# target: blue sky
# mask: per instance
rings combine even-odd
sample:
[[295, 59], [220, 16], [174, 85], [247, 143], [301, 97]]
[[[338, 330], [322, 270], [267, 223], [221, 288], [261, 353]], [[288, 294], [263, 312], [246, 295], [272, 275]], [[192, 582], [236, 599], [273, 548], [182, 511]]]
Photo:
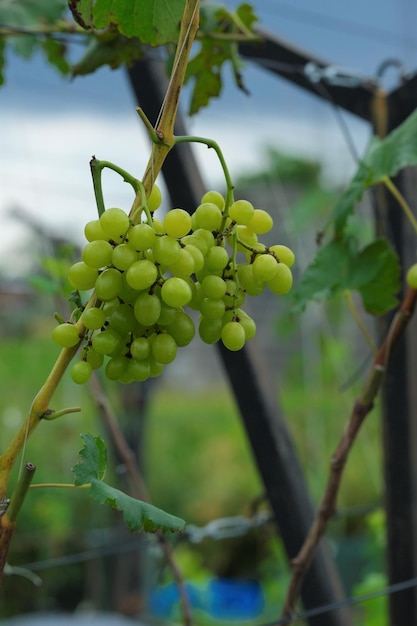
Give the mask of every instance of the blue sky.
[[[0, 91], [0, 115], [2, 130], [0, 157], [0, 216], [5, 216], [17, 205], [36, 215], [48, 228], [80, 238], [84, 222], [96, 216], [88, 163], [92, 155], [113, 161], [140, 177], [148, 157], [148, 142], [135, 112], [135, 101], [123, 71], [100, 70], [93, 76], [78, 78], [71, 82], [62, 79], [37, 56], [33, 61], [26, 62], [9, 55], [5, 86]], [[327, 179], [340, 181], [349, 178], [355, 166], [337, 117], [331, 106], [248, 62], [244, 79], [251, 94], [248, 98], [236, 89], [226, 70], [224, 74], [225, 87], [221, 98], [188, 122], [190, 133], [213, 137], [223, 148], [233, 174], [255, 169], [263, 163], [263, 147], [268, 143], [281, 150], [321, 159]], [[381, 63], [390, 58], [398, 59], [411, 73], [417, 66], [417, 9], [411, 0], [352, 0], [348, 2], [317, 0], [313, 3], [302, 0], [259, 0], [253, 3], [264, 28], [323, 59], [366, 77], [374, 77]], [[110, 176], [104, 181], [108, 205], [130, 206], [130, 193], [126, 186]], [[220, 175], [218, 165], [208, 150], [195, 148], [207, 185], [217, 186]], [[344, 118], [359, 152], [363, 150], [369, 137], [369, 127], [346, 114]], [[14, 238], [24, 238], [21, 227], [13, 219], [1, 217], [6, 240], [13, 247]], [[398, 83], [398, 72], [390, 70], [384, 77], [383, 85], [389, 88]], [[187, 94], [184, 94], [183, 109], [187, 108]]]

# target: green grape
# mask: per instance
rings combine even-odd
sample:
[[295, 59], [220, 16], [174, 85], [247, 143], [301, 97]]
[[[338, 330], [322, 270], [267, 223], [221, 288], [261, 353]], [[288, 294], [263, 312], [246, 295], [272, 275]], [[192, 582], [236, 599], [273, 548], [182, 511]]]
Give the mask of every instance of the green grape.
[[139, 290], [149, 289], [155, 281], [158, 275], [157, 269], [154, 263], [146, 259], [136, 261], [130, 266], [126, 272], [126, 281], [128, 285], [134, 289]]
[[112, 245], [108, 241], [100, 240], [96, 240], [86, 244], [82, 251], [82, 260], [90, 267], [97, 269], [111, 264], [113, 249]]
[[164, 282], [161, 289], [161, 297], [167, 305], [177, 308], [185, 305], [192, 299], [192, 291], [190, 285], [183, 278], [175, 277], [171, 277]]
[[107, 236], [104, 232], [100, 223], [99, 219], [93, 220], [87, 223], [84, 228], [84, 234], [87, 240], [90, 242], [98, 240], [108, 240]]
[[90, 365], [91, 365], [92, 369], [99, 369], [102, 365], [104, 361], [104, 355], [97, 352], [91, 347], [93, 346], [88, 346], [88, 349], [85, 350], [85, 358]]
[[294, 253], [291, 249], [286, 246], [277, 244], [270, 247], [269, 251], [273, 253], [279, 261], [279, 262], [283, 263], [289, 267], [293, 265], [295, 261], [295, 257]]
[[185, 245], [183, 249], [191, 255], [193, 259], [194, 263], [194, 272], [200, 271], [204, 266], [205, 261], [204, 256], [201, 250], [193, 244], [190, 243]]
[[254, 320], [242, 310], [238, 309], [236, 313], [238, 320], [244, 329], [245, 333], [246, 340], [249, 340], [255, 336], [256, 332], [256, 325]]
[[106, 364], [105, 373], [108, 379], [115, 381], [120, 380], [126, 372], [129, 364], [129, 360], [126, 356], [120, 355], [111, 358]]
[[252, 218], [248, 224], [248, 228], [250, 228], [254, 233], [261, 234], [266, 234], [272, 229], [273, 225], [273, 219], [269, 213], [262, 209], [255, 209]]
[[417, 263], [411, 266], [408, 270], [406, 276], [406, 281], [409, 287], [415, 289], [417, 289]]
[[156, 235], [164, 235], [165, 233], [165, 231], [164, 226], [162, 221], [158, 219], [153, 217], [152, 222], [153, 228]]
[[205, 259], [205, 265], [209, 271], [220, 271], [226, 268], [229, 262], [229, 255], [227, 251], [224, 247], [220, 246], [214, 246], [208, 250]]
[[226, 283], [227, 290], [224, 299], [226, 306], [235, 308], [240, 307], [244, 303], [245, 297], [245, 293], [234, 280], [228, 279], [227, 278]]
[[201, 300], [200, 307], [200, 311], [203, 316], [209, 319], [216, 319], [223, 318], [225, 311], [225, 301], [221, 298], [213, 298], [205, 297]]
[[110, 317], [114, 310], [118, 308], [120, 304], [119, 298], [114, 298], [114, 299], [104, 302], [101, 307], [104, 313], [106, 318]]
[[152, 248], [156, 238], [155, 230], [149, 224], [145, 223], [141, 223], [134, 226], [129, 230], [128, 235], [128, 244], [133, 248], [138, 251], [143, 251], [149, 248]]
[[253, 274], [255, 279], [260, 281], [265, 282], [272, 279], [277, 271], [278, 267], [278, 263], [274, 256], [267, 254], [261, 254], [257, 255], [253, 263]]
[[87, 382], [91, 376], [93, 367], [85, 360], [81, 360], [72, 365], [70, 373], [72, 380], [77, 384], [83, 384]]
[[128, 269], [138, 258], [137, 252], [129, 245], [127, 243], [123, 243], [116, 246], [112, 251], [112, 255], [111, 262], [115, 268], [124, 271]]
[[98, 271], [96, 268], [92, 268], [88, 266], [82, 261], [77, 262], [70, 267], [68, 273], [68, 278], [70, 283], [75, 289], [84, 290], [89, 290], [94, 288], [98, 275]]
[[155, 294], [152, 295], [148, 293], [143, 293], [138, 296], [134, 305], [134, 315], [139, 323], [146, 327], [154, 325], [160, 316], [161, 310], [161, 299]]
[[183, 209], [177, 208], [169, 210], [164, 219], [164, 227], [166, 234], [174, 238], [180, 238], [186, 235], [190, 231], [191, 227], [191, 217], [189, 213]]
[[212, 274], [206, 276], [202, 281], [202, 291], [203, 295], [212, 298], [221, 298], [225, 295], [226, 291], [226, 282], [220, 277]]
[[221, 211], [223, 211], [225, 204], [225, 200], [222, 194], [216, 191], [212, 190], [207, 192], [206, 192], [201, 199], [201, 204], [208, 203], [212, 203], [216, 205]]
[[222, 219], [222, 213], [216, 204], [212, 203], [203, 203], [198, 206], [195, 212], [195, 218], [197, 226], [202, 229], [212, 231], [217, 231], [220, 227]]
[[230, 218], [238, 224], [244, 225], [248, 225], [253, 217], [254, 211], [253, 204], [246, 200], [237, 200], [230, 205], [228, 214]]
[[72, 347], [78, 344], [80, 340], [79, 331], [77, 327], [70, 323], [62, 323], [55, 327], [52, 332], [52, 340], [60, 346], [67, 348]]
[[106, 316], [104, 312], [101, 308], [93, 307], [84, 311], [81, 316], [81, 321], [86, 328], [90, 330], [97, 330], [101, 328], [106, 320]]
[[157, 321], [158, 325], [165, 326], [171, 324], [174, 320], [176, 316], [178, 309], [174, 307], [169, 306], [163, 301], [161, 301], [161, 311], [159, 317]]
[[104, 211], [100, 217], [100, 224], [105, 234], [111, 239], [119, 243], [121, 239], [124, 236], [130, 225], [130, 221], [128, 215], [121, 208], [110, 208]]
[[[238, 239], [244, 244], [253, 248], [257, 246], [258, 240], [256, 233], [247, 226], [243, 225], [236, 225]], [[245, 246], [238, 244], [238, 250], [245, 252], [248, 250]], [[233, 242], [232, 237], [230, 238]]]
[[193, 310], [199, 311], [200, 305], [203, 295], [201, 289], [201, 285], [199, 282], [195, 282], [189, 278], [189, 283], [191, 290], [192, 294], [192, 298], [187, 304], [188, 307]]
[[179, 256], [180, 250], [180, 245], [177, 240], [172, 237], [168, 235], [163, 235], [165, 236], [158, 237], [155, 242], [153, 248], [153, 253], [155, 261], [160, 264], [168, 266], [176, 262]]
[[195, 269], [194, 257], [186, 247], [180, 249], [178, 258], [175, 262], [169, 265], [169, 269], [172, 274], [179, 277], [185, 278], [189, 276], [194, 273]]
[[154, 184], [151, 191], [150, 195], [147, 201], [148, 208], [150, 212], [154, 212], [161, 205], [162, 199], [162, 195], [159, 187], [155, 184]]
[[95, 288], [97, 297], [102, 301], [112, 300], [118, 296], [122, 289], [123, 283], [122, 275], [116, 268], [109, 268], [100, 273], [96, 281]]
[[239, 322], [235, 321], [230, 321], [223, 326], [221, 333], [221, 338], [223, 343], [226, 348], [232, 351], [237, 351], [243, 348], [245, 344], [246, 338], [244, 327]]
[[131, 305], [127, 303], [123, 303], [118, 305], [111, 314], [109, 318], [109, 326], [112, 330], [121, 335], [131, 332], [135, 325], [136, 321], [133, 309]]
[[205, 250], [204, 254], [207, 254], [208, 250], [215, 245], [216, 241], [214, 236], [211, 231], [199, 228], [193, 232], [192, 236], [198, 240], [203, 240], [205, 243]]
[[149, 357], [151, 353], [151, 348], [149, 340], [145, 337], [136, 337], [132, 342], [130, 348], [131, 357], [137, 360], [141, 360], [145, 359]]
[[260, 281], [255, 277], [254, 273], [254, 269], [252, 264], [242, 264], [244, 263], [238, 265], [237, 269], [239, 281], [241, 286], [249, 296], [255, 296], [259, 295], [263, 292], [264, 288], [264, 283]]
[[151, 355], [149, 358], [150, 373], [150, 377], [156, 377], [162, 374], [162, 373], [164, 369], [164, 364], [157, 362]]
[[167, 364], [173, 361], [175, 358], [177, 350], [177, 345], [174, 338], [170, 334], [166, 333], [160, 333], [155, 336], [151, 344], [151, 349], [152, 355], [156, 361], [163, 364]]
[[95, 351], [100, 354], [106, 355], [110, 355], [117, 350], [121, 343], [121, 339], [120, 335], [111, 329], [107, 329], [97, 333], [93, 337], [92, 342], [92, 346]]
[[133, 380], [139, 382], [143, 382], [149, 378], [151, 374], [151, 368], [149, 359], [138, 360], [134, 359], [130, 359], [128, 364], [127, 371], [127, 375]]
[[191, 317], [182, 310], [176, 310], [174, 319], [172, 321], [167, 327], [167, 331], [174, 339], [178, 347], [183, 347], [189, 344], [195, 336], [195, 326]]
[[199, 328], [198, 328], [200, 339], [201, 337], [202, 341], [208, 344], [214, 344], [220, 339], [223, 325], [222, 319], [209, 319], [201, 316], [199, 322]]
[[272, 292], [278, 295], [283, 295], [289, 292], [292, 286], [293, 278], [291, 270], [288, 266], [283, 263], [279, 263], [277, 271], [272, 280], [268, 281], [267, 284]]

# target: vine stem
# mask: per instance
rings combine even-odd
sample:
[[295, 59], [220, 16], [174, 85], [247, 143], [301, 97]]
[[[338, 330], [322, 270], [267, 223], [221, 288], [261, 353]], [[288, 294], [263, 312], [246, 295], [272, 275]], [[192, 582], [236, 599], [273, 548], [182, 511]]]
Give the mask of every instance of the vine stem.
[[380, 389], [393, 348], [403, 334], [415, 308], [417, 297], [417, 290], [409, 289], [405, 296], [388, 332], [375, 357], [366, 381], [359, 396], [355, 402], [350, 416], [342, 436], [331, 459], [329, 475], [323, 496], [312, 524], [301, 548], [296, 556], [292, 561], [292, 572], [283, 607], [281, 619], [276, 624], [286, 624], [291, 621], [295, 611], [295, 607], [305, 575], [313, 559], [316, 548], [327, 527], [328, 522], [335, 513], [337, 497], [339, 490], [345, 465], [350, 451], [364, 420], [373, 407], [375, 399]]
[[397, 201], [400, 206], [404, 212], [410, 223], [416, 235], [417, 235], [417, 221], [410, 207], [404, 197], [396, 186], [388, 176], [383, 177], [381, 182], [383, 183]]

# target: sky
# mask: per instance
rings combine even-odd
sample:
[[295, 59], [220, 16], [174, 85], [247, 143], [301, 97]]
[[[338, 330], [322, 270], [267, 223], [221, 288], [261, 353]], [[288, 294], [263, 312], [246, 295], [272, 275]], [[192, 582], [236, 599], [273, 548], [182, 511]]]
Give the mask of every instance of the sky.
[[[89, 167], [90, 156], [112, 161], [140, 178], [148, 159], [149, 143], [135, 111], [137, 105], [124, 71], [99, 70], [95, 75], [75, 79], [72, 83], [62, 78], [39, 57], [26, 61], [9, 54], [5, 85], [0, 90], [0, 218], [2, 222], [3, 245], [0, 253], [10, 268], [20, 266], [16, 261], [27, 241], [27, 230], [12, 216], [16, 206], [33, 216], [55, 234], [64, 234], [81, 242], [84, 223], [97, 217]], [[324, 180], [329, 184], [343, 184], [355, 170], [355, 160], [346, 142], [346, 128], [358, 153], [362, 153], [370, 136], [370, 126], [342, 113], [345, 129], [341, 126], [339, 114], [328, 104], [247, 61], [244, 71], [245, 83], [251, 95], [247, 96], [236, 89], [227, 68], [223, 75], [225, 86], [220, 99], [191, 119], [185, 119], [189, 132], [213, 138], [221, 145], [233, 176], [254, 171], [265, 164], [265, 145], [271, 145], [278, 150], [319, 160], [323, 165]], [[417, 9], [411, 0], [352, 0], [348, 3], [326, 0], [281, 2], [277, 0], [258, 0], [253, 2], [261, 27], [322, 59], [362, 77], [375, 77], [381, 64], [388, 59], [397, 59], [404, 67], [405, 72], [414, 73], [417, 67]], [[129, 208], [132, 199], [128, 186], [109, 174], [104, 181], [106, 205]], [[194, 147], [207, 187], [221, 185], [221, 171], [213, 155], [205, 148]], [[388, 90], [399, 84], [398, 70], [389, 70], [380, 80]], [[186, 112], [188, 93], [184, 92], [181, 106]], [[227, 2], [232, 8], [239, 3]]]

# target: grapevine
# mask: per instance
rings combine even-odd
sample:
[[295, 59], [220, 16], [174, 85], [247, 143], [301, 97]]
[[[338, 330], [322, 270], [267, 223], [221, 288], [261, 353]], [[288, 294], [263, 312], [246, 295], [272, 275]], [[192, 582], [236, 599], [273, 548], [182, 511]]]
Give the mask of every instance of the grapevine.
[[[265, 246], [259, 238], [273, 228], [273, 219], [267, 211], [256, 208], [247, 200], [234, 200], [233, 185], [220, 149], [216, 146], [225, 175], [227, 190], [225, 196], [214, 190], [206, 192], [192, 215], [176, 206], [159, 219], [158, 211], [163, 199], [158, 185], [154, 184], [148, 200], [141, 183], [113, 164], [93, 159], [91, 163], [100, 217], [87, 223], [84, 232], [87, 240], [81, 254], [81, 259], [70, 267], [68, 277], [73, 289], [83, 293], [81, 300], [88, 300], [88, 291], [94, 290], [95, 297], [84, 310], [81, 306], [73, 313], [74, 323], [65, 320], [53, 329], [52, 337], [60, 347], [72, 347], [81, 341], [80, 359], [72, 365], [71, 376], [74, 382], [80, 384], [87, 382], [94, 370], [103, 367], [107, 378], [124, 383], [141, 382], [162, 373], [166, 365], [174, 361], [178, 350], [191, 342], [197, 331], [203, 342], [210, 344], [221, 341], [228, 350], [239, 351], [256, 333], [256, 323], [243, 309], [246, 297], [258, 295], [268, 288], [275, 294], [286, 294], [291, 288], [294, 253], [284, 245]], [[110, 167], [122, 175], [142, 198], [131, 215], [117, 207], [105, 209], [98, 178], [103, 167]]]

